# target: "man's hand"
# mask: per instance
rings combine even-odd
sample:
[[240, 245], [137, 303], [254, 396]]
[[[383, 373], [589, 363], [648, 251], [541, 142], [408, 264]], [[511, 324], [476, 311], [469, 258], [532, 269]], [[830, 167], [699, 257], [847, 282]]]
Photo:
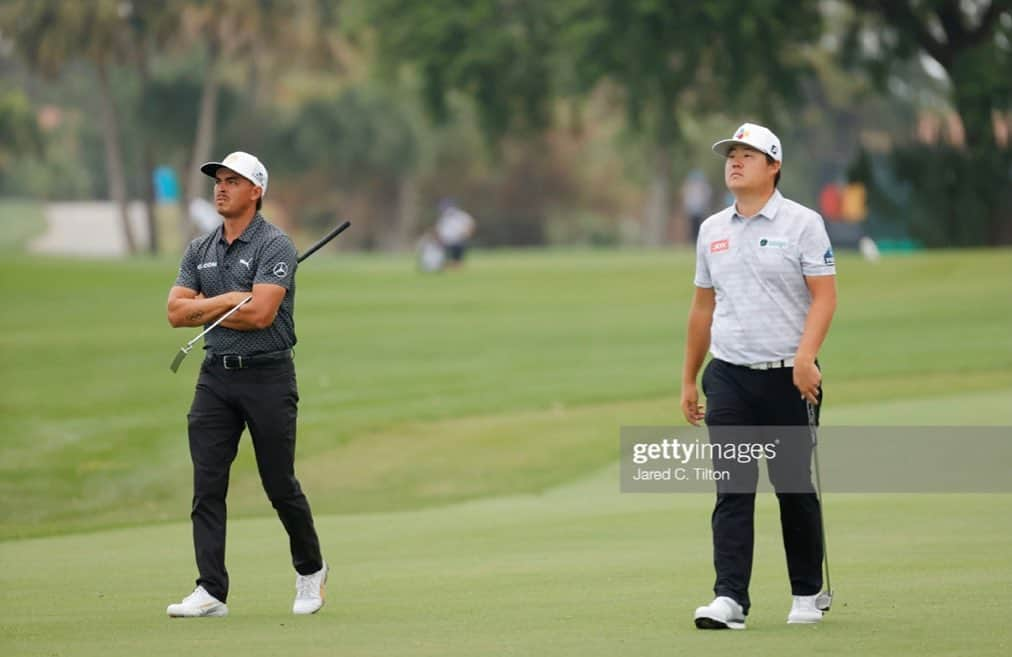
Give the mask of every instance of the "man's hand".
[[254, 299], [245, 305], [238, 311], [224, 320], [221, 325], [226, 328], [243, 331], [259, 330], [269, 327], [274, 321], [288, 289], [278, 285], [267, 283], [259, 283], [254, 285], [254, 289], [251, 293], [242, 291], [226, 293], [230, 298], [231, 306], [235, 306], [251, 295]]
[[700, 422], [703, 421], [705, 415], [703, 407], [699, 402], [697, 386], [693, 381], [692, 383], [683, 383], [681, 397], [681, 409], [686, 420], [691, 424], [698, 427]]
[[802, 359], [804, 360], [796, 360], [793, 369], [793, 383], [799, 391], [802, 398], [813, 404], [818, 404], [818, 395], [822, 377], [819, 368], [815, 365], [814, 360]]

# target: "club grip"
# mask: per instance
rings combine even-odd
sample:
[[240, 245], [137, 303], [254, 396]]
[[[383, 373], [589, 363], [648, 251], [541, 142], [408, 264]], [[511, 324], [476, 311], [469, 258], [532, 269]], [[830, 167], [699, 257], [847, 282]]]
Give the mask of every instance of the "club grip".
[[301, 262], [325, 245], [339, 234], [351, 226], [351, 221], [346, 221], [326, 235], [313, 245], [297, 258], [297, 262]]

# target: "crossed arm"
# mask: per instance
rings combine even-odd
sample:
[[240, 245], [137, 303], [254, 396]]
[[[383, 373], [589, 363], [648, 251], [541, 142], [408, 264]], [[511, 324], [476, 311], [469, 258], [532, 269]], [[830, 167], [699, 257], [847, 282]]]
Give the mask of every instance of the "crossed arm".
[[244, 305], [223, 322], [221, 326], [242, 331], [260, 330], [272, 324], [287, 291], [281, 285], [265, 284], [254, 284], [252, 292], [242, 291], [234, 291], [211, 297], [206, 297], [192, 289], [174, 285], [169, 292], [167, 307], [167, 317], [170, 325], [177, 328], [201, 326], [217, 319], [251, 295], [253, 300]]

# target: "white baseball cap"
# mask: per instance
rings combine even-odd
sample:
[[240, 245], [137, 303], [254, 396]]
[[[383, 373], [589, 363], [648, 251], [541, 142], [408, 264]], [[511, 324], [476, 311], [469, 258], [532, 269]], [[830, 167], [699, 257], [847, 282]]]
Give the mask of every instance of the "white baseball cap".
[[222, 167], [232, 170], [262, 189], [262, 197], [266, 194], [268, 183], [268, 171], [258, 158], [248, 153], [241, 151], [229, 153], [222, 162], [207, 162], [200, 167], [200, 171], [213, 178], [216, 174], [217, 170]]
[[782, 161], [782, 150], [779, 138], [768, 128], [752, 123], [743, 123], [735, 132], [731, 138], [719, 141], [713, 144], [712, 150], [721, 156], [726, 157], [731, 147], [738, 145], [744, 145], [749, 146], [771, 157], [777, 161]]

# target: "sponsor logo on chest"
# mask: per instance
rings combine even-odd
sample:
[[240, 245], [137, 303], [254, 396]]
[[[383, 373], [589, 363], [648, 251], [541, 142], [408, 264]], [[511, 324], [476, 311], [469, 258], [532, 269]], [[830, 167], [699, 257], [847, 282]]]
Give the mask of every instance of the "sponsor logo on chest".
[[720, 240], [716, 240], [711, 242], [709, 247], [710, 253], [718, 253], [725, 252], [729, 250], [729, 239], [722, 239]]

